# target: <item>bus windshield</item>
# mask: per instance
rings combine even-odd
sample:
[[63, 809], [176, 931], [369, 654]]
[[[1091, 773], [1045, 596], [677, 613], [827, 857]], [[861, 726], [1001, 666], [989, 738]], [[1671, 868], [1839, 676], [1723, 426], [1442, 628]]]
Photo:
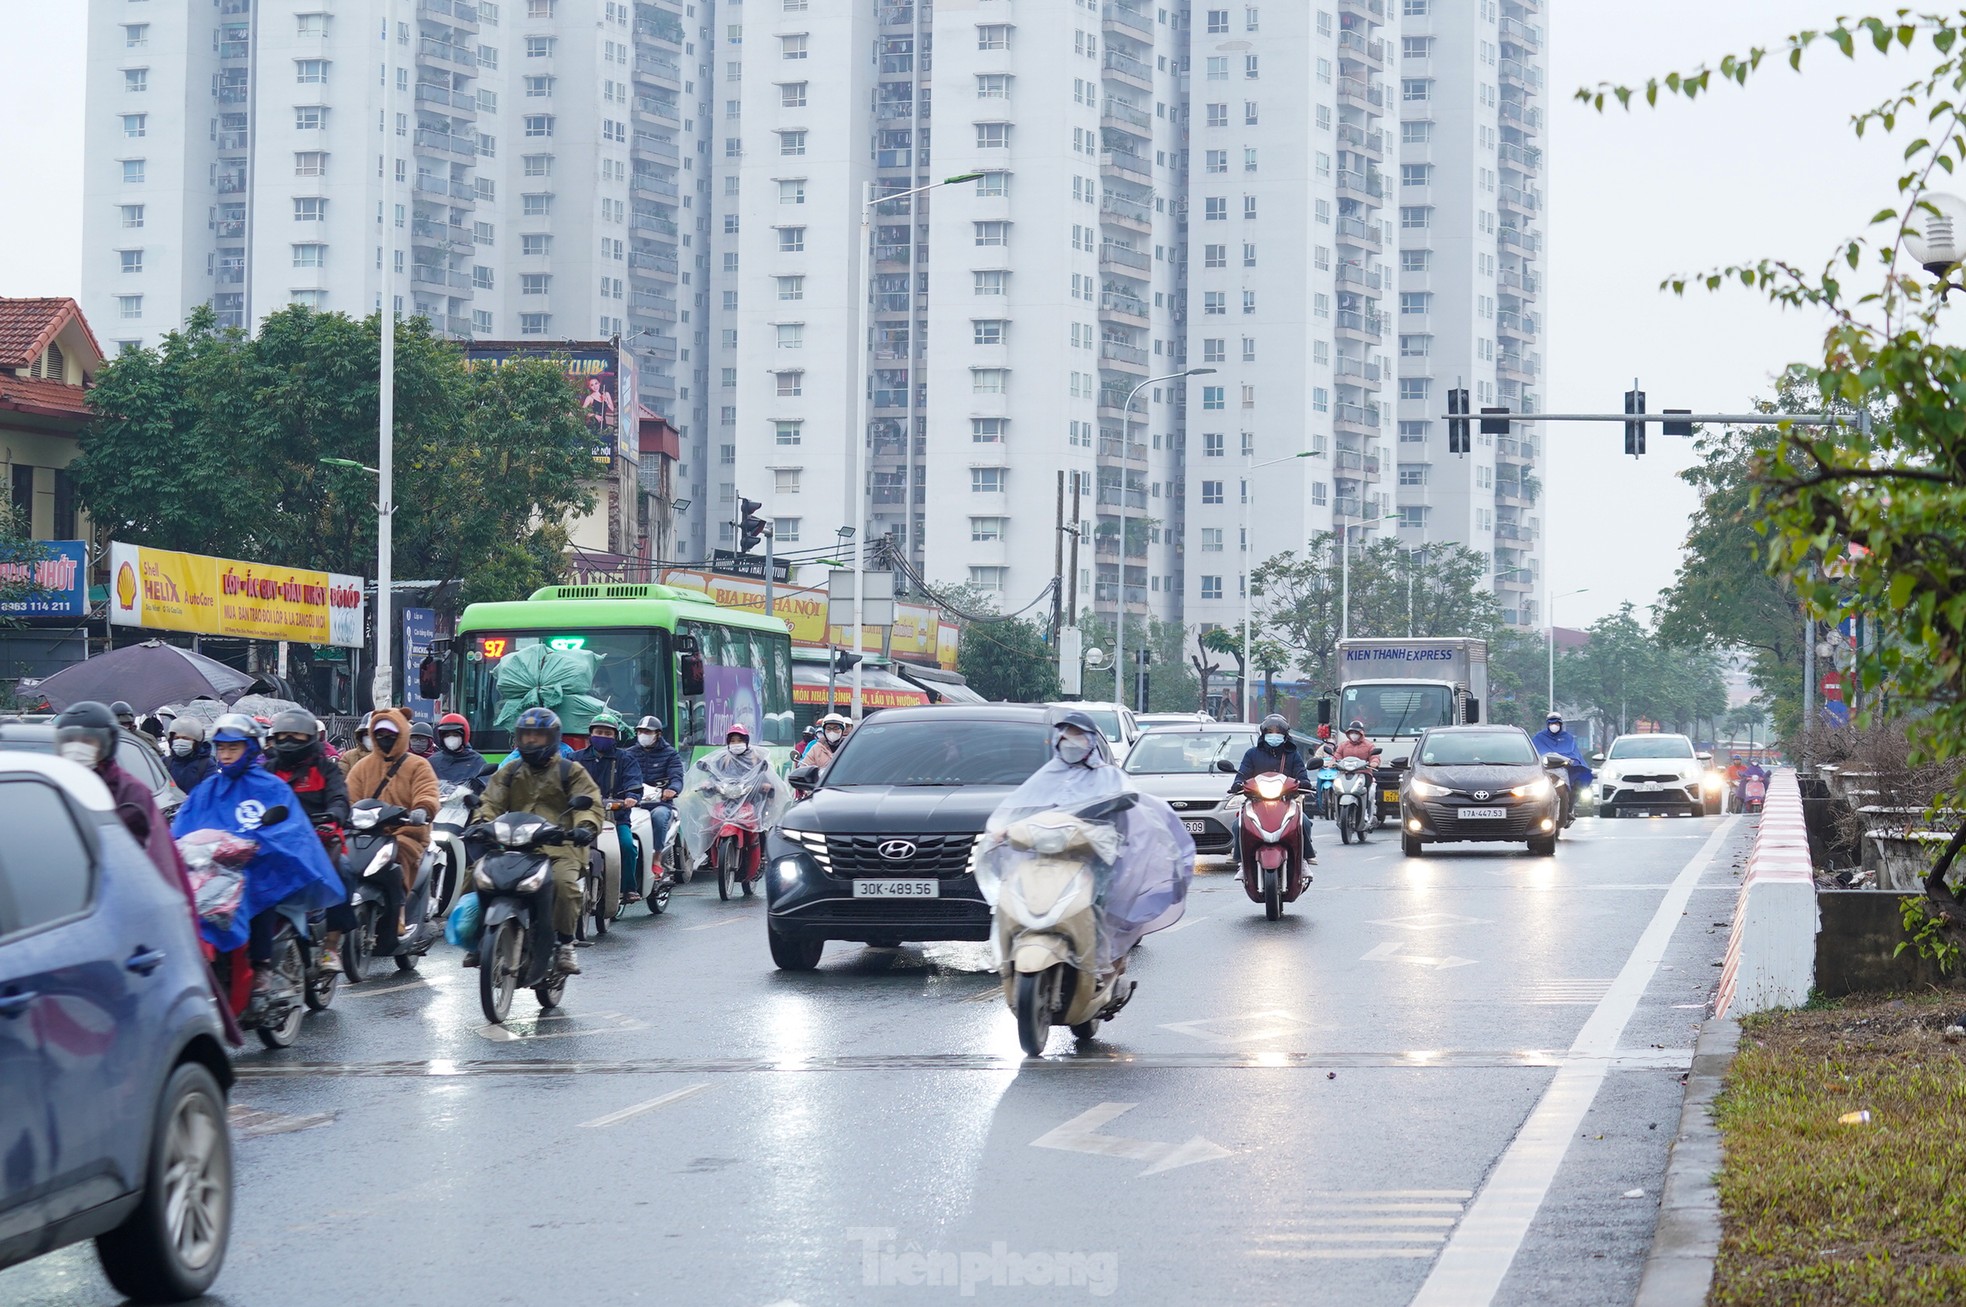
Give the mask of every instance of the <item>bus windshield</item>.
[[544, 631], [474, 632], [462, 638], [465, 645], [457, 708], [470, 722], [475, 748], [494, 751], [510, 749], [509, 724], [522, 702], [505, 696], [497, 670], [513, 655], [541, 645], [594, 656], [566, 665], [578, 674], [557, 688], [560, 696], [551, 706], [560, 713], [567, 734], [584, 734], [594, 709], [574, 706], [582, 695], [634, 722], [644, 715], [668, 716], [661, 663], [666, 633], [652, 629], [617, 629], [576, 632]]
[[1438, 685], [1386, 684], [1360, 684], [1343, 687], [1341, 709], [1336, 726], [1343, 729], [1356, 719], [1364, 722], [1367, 736], [1375, 738], [1416, 737], [1428, 729], [1453, 724], [1453, 703], [1450, 688]]

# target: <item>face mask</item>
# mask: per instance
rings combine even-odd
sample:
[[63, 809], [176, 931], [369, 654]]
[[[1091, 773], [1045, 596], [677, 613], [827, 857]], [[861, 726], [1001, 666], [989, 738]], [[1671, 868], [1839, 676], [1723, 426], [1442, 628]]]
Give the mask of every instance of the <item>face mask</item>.
[[1065, 738], [1060, 740], [1056, 747], [1057, 756], [1069, 765], [1074, 765], [1084, 762], [1093, 750], [1090, 740]]
[[462, 735], [447, 734], [441, 737], [441, 745], [446, 751], [457, 752], [462, 750], [464, 743]]
[[181, 738], [176, 738], [171, 741], [171, 748], [174, 755], [180, 757], [189, 757], [194, 750], [195, 746], [193, 741]]
[[306, 741], [297, 743], [275, 743], [273, 750], [275, 757], [283, 766], [294, 767], [309, 760], [315, 751], [314, 741]]
[[1277, 734], [1267, 734], [1263, 736], [1263, 741], [1265, 745], [1271, 748], [1280, 748], [1284, 742], [1284, 736]]
[[595, 735], [590, 737], [589, 743], [591, 748], [595, 753], [604, 755], [613, 752], [617, 743], [615, 738]]
[[1559, 721], [1546, 723], [1546, 727], [1549, 732], [1554, 735], [1563, 733], [1563, 723]]
[[640, 746], [646, 748], [651, 748], [656, 744], [659, 737], [654, 733], [643, 732], [637, 734], [637, 741]]
[[1347, 736], [1349, 742], [1356, 744], [1364, 742], [1364, 735], [1357, 733], [1353, 733]]
[[60, 756], [85, 767], [94, 768], [101, 759], [100, 746], [90, 741], [75, 740], [61, 743], [59, 747]]
[[518, 751], [523, 761], [533, 768], [543, 767], [554, 755], [554, 751], [548, 744], [538, 743], [536, 744], [521, 744]]
[[830, 729], [824, 733], [825, 740], [829, 743], [836, 743], [843, 738], [843, 732], [837, 729]]
[[392, 733], [383, 732], [373, 735], [374, 743], [377, 750], [384, 753], [391, 752], [399, 737]]
[[748, 742], [738, 741], [728, 745], [728, 749], [732, 754], [741, 756], [747, 753], [750, 747]]
[[363, 750], [369, 750], [372, 746], [372, 739], [366, 734], [358, 734], [356, 737], [356, 747]]
[[418, 756], [428, 756], [433, 750], [433, 743], [427, 739], [418, 738], [411, 741], [410, 751]]

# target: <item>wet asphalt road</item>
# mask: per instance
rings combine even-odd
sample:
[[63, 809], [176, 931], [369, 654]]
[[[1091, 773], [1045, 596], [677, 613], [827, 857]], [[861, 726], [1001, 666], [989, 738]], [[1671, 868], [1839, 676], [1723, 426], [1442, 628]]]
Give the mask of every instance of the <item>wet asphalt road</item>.
[[[1224, 874], [1199, 877], [1185, 921], [1145, 942], [1130, 971], [1141, 987], [1132, 1005], [1085, 1047], [1060, 1030], [1043, 1061], [1024, 1061], [982, 944], [877, 951], [833, 944], [816, 974], [775, 973], [764, 948], [761, 901], [724, 904], [699, 880], [659, 919], [636, 908], [584, 957], [563, 1009], [544, 1019], [524, 990], [505, 1029], [484, 1026], [472, 974], [442, 945], [413, 979], [382, 972], [313, 1019], [291, 1051], [242, 1053], [234, 1096], [240, 1207], [216, 1302], [241, 1307], [679, 1302], [747, 1307], [937, 1301], [1450, 1305], [1630, 1303], [1636, 1289], [1694, 1038], [1715, 983], [1749, 828], [1745, 818], [1579, 822], [1552, 860], [1466, 845], [1408, 861], [1388, 832], [1349, 849], [1321, 829], [1317, 883], [1275, 924]], [[0, 1274], [0, 1304], [87, 1307], [116, 1302], [85, 1245]]]

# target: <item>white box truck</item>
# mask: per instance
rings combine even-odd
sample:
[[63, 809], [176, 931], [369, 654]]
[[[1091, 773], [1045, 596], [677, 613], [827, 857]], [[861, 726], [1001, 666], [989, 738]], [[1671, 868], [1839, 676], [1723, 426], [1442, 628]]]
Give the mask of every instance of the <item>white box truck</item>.
[[1352, 639], [1338, 642], [1339, 684], [1337, 702], [1320, 704], [1320, 717], [1330, 710], [1334, 737], [1355, 719], [1364, 722], [1369, 740], [1382, 747], [1381, 767], [1409, 758], [1419, 734], [1432, 727], [1481, 722], [1488, 695], [1486, 642], [1475, 637]]

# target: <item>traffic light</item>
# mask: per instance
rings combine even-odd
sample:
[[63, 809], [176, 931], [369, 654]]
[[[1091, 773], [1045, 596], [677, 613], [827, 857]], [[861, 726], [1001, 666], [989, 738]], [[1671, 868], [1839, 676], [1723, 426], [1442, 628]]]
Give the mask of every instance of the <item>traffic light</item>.
[[1449, 441], [1448, 452], [1458, 454], [1471, 452], [1471, 440], [1467, 415], [1470, 411], [1469, 390], [1462, 388], [1455, 388], [1448, 391], [1448, 435]]
[[[1625, 454], [1636, 457], [1646, 453], [1646, 439], [1645, 422], [1626, 422], [1625, 427]], [[1642, 414], [1646, 412], [1646, 393], [1637, 389], [1624, 393], [1624, 412], [1628, 414]]]
[[740, 538], [738, 544], [738, 553], [747, 553], [757, 545], [769, 529], [766, 521], [757, 515], [763, 506], [761, 502], [740, 498]]
[[849, 672], [863, 660], [862, 656], [845, 650], [833, 649], [831, 668], [834, 672], [843, 674]]
[[[1507, 406], [1484, 406], [1480, 411], [1484, 415], [1479, 424], [1479, 431], [1485, 435], [1507, 436], [1512, 428], [1507, 416], [1512, 412]], [[1504, 415], [1500, 418], [1492, 418], [1486, 415]]]
[[[1691, 421], [1676, 421], [1668, 419], [1662, 423], [1662, 434], [1666, 436], [1678, 436], [1690, 438], [1693, 434], [1693, 425]], [[1692, 410], [1684, 409], [1664, 409], [1664, 413], [1669, 415], [1678, 414], [1690, 414]]]

